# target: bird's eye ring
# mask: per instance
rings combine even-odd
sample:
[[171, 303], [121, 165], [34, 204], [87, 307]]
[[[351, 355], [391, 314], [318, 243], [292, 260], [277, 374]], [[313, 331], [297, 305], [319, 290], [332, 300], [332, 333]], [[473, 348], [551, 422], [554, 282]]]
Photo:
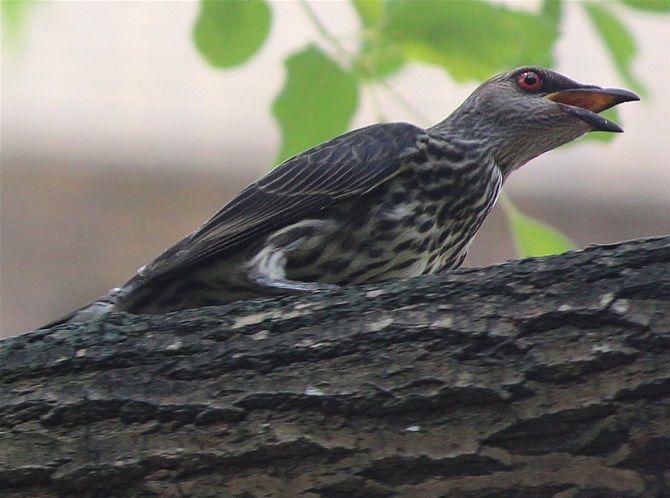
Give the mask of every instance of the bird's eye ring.
[[542, 83], [540, 75], [533, 71], [527, 71], [520, 74], [517, 78], [517, 82], [520, 87], [525, 90], [532, 91], [538, 90]]

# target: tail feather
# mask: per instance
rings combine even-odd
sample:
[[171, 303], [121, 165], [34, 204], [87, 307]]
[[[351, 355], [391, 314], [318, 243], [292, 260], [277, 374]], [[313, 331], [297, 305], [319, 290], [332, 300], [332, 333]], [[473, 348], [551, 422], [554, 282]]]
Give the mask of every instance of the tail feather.
[[88, 321], [97, 319], [111, 312], [119, 310], [118, 303], [119, 305], [122, 288], [114, 288], [107, 295], [103, 296], [96, 300], [57, 319], [39, 328], [42, 329], [48, 329], [62, 324]]

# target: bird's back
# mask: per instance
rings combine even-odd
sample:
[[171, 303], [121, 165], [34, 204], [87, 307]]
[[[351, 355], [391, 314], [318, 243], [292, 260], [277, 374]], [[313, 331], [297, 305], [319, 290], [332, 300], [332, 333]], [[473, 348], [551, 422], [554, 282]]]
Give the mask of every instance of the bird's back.
[[211, 258], [190, 266], [189, 271], [141, 282], [141, 276], [127, 285], [129, 291], [123, 300], [123, 309], [135, 313], [154, 313], [212, 305], [248, 298], [284, 294], [287, 290], [259, 284], [248, 276], [255, 271], [278, 275], [285, 280], [321, 284], [352, 285], [438, 272], [460, 266], [471, 240], [495, 202], [502, 185], [502, 177], [492, 158], [462, 153], [453, 144], [425, 135], [414, 153], [397, 172], [373, 188], [273, 230], [225, 258]]

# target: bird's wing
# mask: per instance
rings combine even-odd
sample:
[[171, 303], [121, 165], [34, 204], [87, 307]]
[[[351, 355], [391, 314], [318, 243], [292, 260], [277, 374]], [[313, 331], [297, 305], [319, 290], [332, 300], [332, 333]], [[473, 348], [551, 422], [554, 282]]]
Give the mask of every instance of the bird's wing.
[[255, 183], [251, 184], [193, 233], [163, 253], [139, 273], [149, 278], [161, 276], [211, 257], [249, 244], [270, 231], [282, 228], [300, 219], [306, 218], [338, 201], [359, 196], [392, 177], [419, 151], [419, 144], [426, 131], [408, 123], [389, 123], [374, 125], [349, 132], [305, 151], [287, 160]]

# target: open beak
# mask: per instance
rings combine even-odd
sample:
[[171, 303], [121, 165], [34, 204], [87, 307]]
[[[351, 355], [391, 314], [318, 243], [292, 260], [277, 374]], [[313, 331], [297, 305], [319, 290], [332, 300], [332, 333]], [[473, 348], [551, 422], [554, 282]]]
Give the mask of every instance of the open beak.
[[545, 98], [559, 104], [570, 114], [591, 126], [593, 131], [623, 132], [623, 128], [597, 114], [623, 102], [640, 100], [639, 96], [632, 92], [620, 89], [601, 88], [596, 86], [584, 86], [576, 88], [564, 90], [546, 95]]

